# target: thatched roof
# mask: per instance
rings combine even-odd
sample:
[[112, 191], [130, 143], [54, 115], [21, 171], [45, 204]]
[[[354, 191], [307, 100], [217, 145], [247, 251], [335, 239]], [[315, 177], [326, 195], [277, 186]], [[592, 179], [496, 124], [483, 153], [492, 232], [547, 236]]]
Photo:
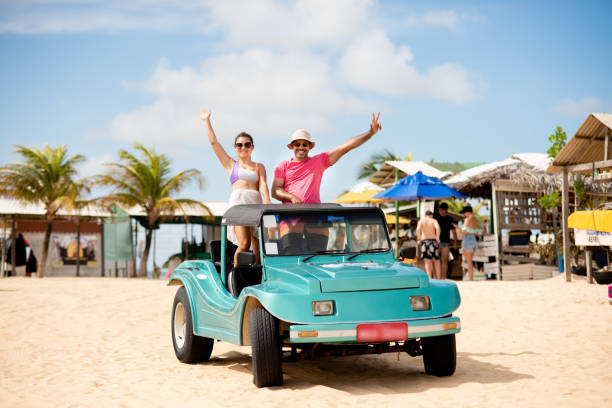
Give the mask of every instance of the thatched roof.
[[[504, 183], [508, 185], [516, 185], [516, 191], [525, 191], [525, 187], [530, 191], [539, 191], [547, 194], [557, 191], [561, 191], [562, 179], [560, 174], [547, 174], [546, 170], [550, 164], [550, 160], [544, 153], [519, 153], [511, 156], [507, 159], [474, 167], [456, 174], [443, 181], [458, 191], [471, 197], [491, 198], [492, 184], [499, 180], [508, 180], [512, 183]], [[584, 182], [589, 192], [608, 195], [612, 194], [612, 183], [593, 183], [591, 178], [584, 178]], [[572, 189], [573, 181], [581, 176], [569, 174], [570, 189]]]
[[544, 174], [545, 169], [548, 167], [549, 161], [545, 154], [533, 153], [515, 154], [504, 160], [477, 166], [459, 173], [445, 180], [445, 183], [468, 196], [475, 197], [491, 198], [492, 188], [492, 183], [497, 180], [503, 179], [510, 180], [526, 185], [535, 190], [545, 191], [553, 188], [558, 183], [555, 179], [559, 178], [559, 187], [560, 185], [560, 177]]
[[[550, 161], [547, 155], [538, 153], [524, 153], [514, 155], [507, 159], [472, 168], [459, 173], [445, 180], [446, 184], [471, 197], [492, 198], [492, 184], [498, 180], [509, 180], [518, 187], [516, 191], [524, 191], [525, 187], [532, 191], [537, 191], [548, 193], [561, 190], [562, 184], [561, 175], [544, 173], [549, 166]], [[603, 193], [612, 191], [612, 187], [602, 184], [594, 184], [587, 178], [584, 182], [589, 191]], [[570, 175], [570, 184], [573, 183], [574, 178], [579, 177]]]

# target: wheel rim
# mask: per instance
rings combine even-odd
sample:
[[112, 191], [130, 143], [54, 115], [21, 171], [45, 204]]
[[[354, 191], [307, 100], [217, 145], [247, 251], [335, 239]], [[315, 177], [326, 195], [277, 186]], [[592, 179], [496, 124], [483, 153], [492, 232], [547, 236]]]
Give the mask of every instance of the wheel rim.
[[186, 332], [187, 327], [186, 320], [185, 308], [181, 302], [178, 302], [175, 308], [174, 319], [174, 336], [175, 342], [178, 348], [183, 348], [185, 342]]

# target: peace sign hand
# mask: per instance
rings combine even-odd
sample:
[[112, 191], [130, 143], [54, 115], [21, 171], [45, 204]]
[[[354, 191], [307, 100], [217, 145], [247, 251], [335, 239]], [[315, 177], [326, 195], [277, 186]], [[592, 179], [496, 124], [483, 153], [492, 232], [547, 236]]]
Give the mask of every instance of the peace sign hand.
[[377, 133], [382, 127], [380, 123], [378, 123], [378, 120], [380, 116], [380, 111], [376, 116], [373, 112], [372, 117], [372, 121], [370, 125], [370, 133], [373, 135]]
[[202, 120], [205, 121], [209, 120], [210, 116], [211, 116], [211, 112], [210, 110], [202, 109], [202, 110], [199, 115]]

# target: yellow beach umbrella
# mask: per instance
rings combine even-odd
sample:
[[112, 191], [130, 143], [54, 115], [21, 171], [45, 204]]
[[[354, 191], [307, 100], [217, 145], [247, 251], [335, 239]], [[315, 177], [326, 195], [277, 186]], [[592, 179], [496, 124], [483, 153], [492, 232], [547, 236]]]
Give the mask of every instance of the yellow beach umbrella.
[[589, 230], [607, 232], [612, 232], [612, 210], [595, 210], [591, 211], [576, 211], [568, 216], [568, 227]]
[[[386, 214], [386, 220], [388, 224], [396, 224], [396, 216], [393, 214]], [[402, 216], [399, 216], [399, 223], [402, 224], [408, 224], [410, 223], [410, 219], [407, 218]]]
[[367, 203], [371, 203], [376, 204], [381, 203], [385, 200], [375, 199], [371, 197], [375, 195], [384, 190], [383, 188], [373, 183], [367, 181], [359, 183], [354, 186], [346, 193], [340, 196], [333, 201], [335, 203], [348, 204]]

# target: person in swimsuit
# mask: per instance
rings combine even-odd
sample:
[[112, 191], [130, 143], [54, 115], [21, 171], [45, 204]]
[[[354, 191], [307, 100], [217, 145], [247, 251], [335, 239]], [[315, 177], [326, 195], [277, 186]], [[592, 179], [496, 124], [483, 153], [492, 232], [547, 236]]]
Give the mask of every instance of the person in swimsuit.
[[[229, 203], [230, 207], [239, 204], [271, 204], [267, 183], [265, 167], [260, 163], [252, 162], [251, 157], [254, 147], [253, 138], [249, 134], [242, 132], [235, 137], [234, 147], [239, 160], [235, 160], [229, 156], [217, 140], [210, 121], [211, 111], [203, 109], [200, 114], [200, 118], [204, 121], [209, 141], [220, 162], [229, 174], [232, 187]], [[227, 238], [238, 247], [235, 253], [234, 266], [237, 266], [237, 256], [239, 252], [247, 251], [252, 247], [259, 265], [260, 262], [259, 243], [256, 230], [245, 226], [235, 226], [228, 229]]]
[[[433, 217], [433, 212], [428, 210], [425, 217], [418, 222], [416, 231], [418, 243], [421, 249], [421, 256], [424, 261], [426, 272], [430, 278], [441, 279], [439, 241], [440, 243], [440, 227], [438, 223]], [[431, 272], [436, 272], [434, 277]]]
[[462, 252], [466, 262], [468, 270], [468, 274], [469, 280], [473, 280], [473, 266], [472, 259], [477, 246], [476, 234], [479, 232], [479, 227], [478, 222], [473, 215], [471, 206], [467, 205], [462, 208], [460, 213], [465, 215], [465, 219], [461, 228], [462, 232]]

